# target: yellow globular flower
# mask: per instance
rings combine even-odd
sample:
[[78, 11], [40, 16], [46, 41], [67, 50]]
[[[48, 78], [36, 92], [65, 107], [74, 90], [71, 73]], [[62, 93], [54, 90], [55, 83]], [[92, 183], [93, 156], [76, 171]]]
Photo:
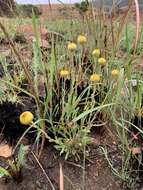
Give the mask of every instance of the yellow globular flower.
[[87, 40], [86, 36], [83, 35], [79, 35], [77, 39], [77, 42], [82, 45], [86, 43], [87, 41]]
[[74, 51], [77, 49], [77, 45], [75, 43], [71, 42], [69, 43], [67, 48], [69, 49], [67, 50]]
[[99, 82], [101, 78], [100, 75], [96, 74], [92, 74], [90, 77], [90, 81], [93, 82]]
[[100, 49], [94, 49], [92, 53], [93, 56], [98, 58], [100, 55]]
[[26, 111], [22, 113], [19, 118], [21, 123], [21, 124], [26, 125], [32, 124], [30, 123], [32, 122], [34, 118], [33, 114], [29, 111]]
[[120, 71], [117, 69], [113, 69], [111, 72], [112, 76], [119, 76]]
[[107, 63], [105, 58], [102, 57], [98, 59], [98, 62], [99, 64], [104, 66], [105, 64], [106, 66], [106, 62]]
[[69, 71], [67, 70], [61, 70], [60, 73], [61, 76], [64, 77], [69, 75]]

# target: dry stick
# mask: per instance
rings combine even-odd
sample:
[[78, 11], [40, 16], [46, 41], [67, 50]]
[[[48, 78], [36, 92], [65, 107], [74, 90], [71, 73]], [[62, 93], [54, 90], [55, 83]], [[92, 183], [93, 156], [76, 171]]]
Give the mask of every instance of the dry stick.
[[115, 54], [115, 41], [114, 30], [113, 19], [113, 15], [111, 11], [110, 19], [111, 31], [112, 38], [112, 42], [114, 54]]
[[104, 36], [104, 47], [105, 51], [104, 49], [105, 52], [104, 53], [106, 58], [106, 54], [107, 42], [107, 28], [106, 17], [105, 12], [103, 9], [102, 20], [103, 24], [102, 28], [103, 26]]
[[[0, 27], [7, 39], [8, 40], [10, 45], [18, 60], [22, 66], [25, 74], [25, 76], [27, 79], [31, 87], [35, 86], [31, 84], [33, 84], [32, 79], [28, 71], [26, 66], [21, 58], [21, 56], [20, 56], [18, 51], [17, 51], [13, 42], [10, 38], [9, 35], [6, 30], [2, 23], [0, 21]], [[37, 110], [39, 114], [39, 115], [42, 119], [43, 114], [42, 109], [39, 98], [37, 95], [37, 94], [34, 88], [33, 87], [32, 91], [35, 97], [35, 101], [37, 106]], [[41, 155], [44, 147], [45, 141], [45, 135], [42, 134], [42, 141], [40, 149], [38, 156], [39, 159]], [[45, 130], [45, 125], [42, 121], [41, 127], [44, 132]]]
[[[39, 152], [38, 157], [38, 159], [40, 159], [42, 152], [44, 148], [45, 140], [45, 136], [43, 132], [42, 135], [42, 140]], [[45, 124], [42, 120], [42, 129], [45, 133]]]
[[34, 153], [31, 151], [32, 154], [38, 164], [41, 169], [47, 180], [50, 184], [52, 188], [52, 190], [55, 190], [55, 188], [52, 183], [50, 179], [46, 173], [43, 167]]
[[64, 178], [62, 165], [60, 163], [60, 190], [64, 190]]
[[134, 44], [134, 55], [135, 55], [137, 48], [139, 36], [139, 32], [140, 20], [140, 16], [139, 5], [138, 0], [133, 0], [135, 1], [136, 13], [136, 32]]

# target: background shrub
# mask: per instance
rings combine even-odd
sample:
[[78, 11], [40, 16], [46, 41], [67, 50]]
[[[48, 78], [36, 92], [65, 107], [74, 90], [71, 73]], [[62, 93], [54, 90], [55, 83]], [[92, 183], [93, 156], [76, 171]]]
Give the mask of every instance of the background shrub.
[[17, 5], [17, 9], [19, 16], [26, 17], [32, 17], [32, 11], [34, 11], [34, 12], [37, 18], [38, 17], [40, 16], [42, 12], [41, 11], [38, 7], [34, 5], [29, 4], [27, 5]]

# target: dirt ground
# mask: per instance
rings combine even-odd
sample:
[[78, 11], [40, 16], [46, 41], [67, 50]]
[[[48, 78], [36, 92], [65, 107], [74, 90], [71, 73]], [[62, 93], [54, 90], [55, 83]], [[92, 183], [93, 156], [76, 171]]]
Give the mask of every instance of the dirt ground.
[[[83, 168], [82, 170], [83, 163], [82, 159], [78, 162], [71, 160], [65, 161], [63, 157], [61, 157], [57, 151], [55, 151], [51, 144], [46, 146], [41, 159], [41, 163], [46, 173], [50, 179], [55, 188], [55, 190], [59, 190], [59, 164], [61, 163], [63, 167], [64, 179], [64, 183], [65, 185], [64, 190], [82, 190], [83, 178]], [[94, 143], [90, 148], [89, 155], [86, 160], [85, 179], [85, 185], [84, 190], [121, 190], [119, 183], [115, 178], [112, 173], [107, 163], [99, 153], [99, 140], [97, 136]], [[50, 185], [42, 171], [37, 163], [31, 154], [29, 154], [26, 168], [23, 169], [23, 179], [21, 183], [16, 184], [12, 180], [8, 180], [7, 182], [3, 179], [1, 179], [0, 184], [0, 190], [52, 190]]]

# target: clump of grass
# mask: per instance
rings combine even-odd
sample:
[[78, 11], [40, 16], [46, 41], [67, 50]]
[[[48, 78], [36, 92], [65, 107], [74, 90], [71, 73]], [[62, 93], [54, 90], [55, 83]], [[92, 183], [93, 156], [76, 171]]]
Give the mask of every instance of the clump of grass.
[[[38, 26], [39, 22], [33, 13], [33, 18], [32, 22], [35, 34], [35, 38], [33, 41], [33, 58], [30, 65], [24, 62], [11, 40], [10, 43], [18, 61], [18, 66], [16, 72], [16, 76], [18, 76], [19, 71], [23, 70], [23, 74], [27, 81], [28, 89], [22, 89], [17, 83], [15, 84], [12, 76], [8, 78], [8, 73], [5, 69], [5, 78], [2, 79], [1, 82], [11, 88], [13, 92], [17, 94], [21, 91], [30, 97], [35, 101], [36, 109], [36, 127], [37, 134], [36, 142], [38, 144], [42, 138], [40, 150], [38, 152], [40, 158], [44, 145], [46, 139], [53, 143], [56, 149], [65, 154], [65, 159], [72, 157], [79, 159], [81, 154], [85, 152], [87, 146], [91, 143], [90, 132], [93, 127], [95, 128], [100, 125], [111, 122], [112, 126], [110, 132], [114, 131], [119, 143], [119, 152], [122, 157], [122, 168], [118, 171], [112, 164], [108, 156], [108, 153], [105, 148], [102, 149], [105, 157], [115, 174], [125, 182], [132, 178], [131, 165], [132, 156], [131, 152], [131, 148], [139, 142], [129, 136], [134, 133], [130, 128], [133, 119], [137, 116], [142, 118], [142, 75], [134, 70], [134, 66], [142, 51], [140, 44], [142, 43], [142, 25], [140, 35], [136, 34], [134, 42], [133, 32], [129, 37], [129, 30], [132, 30], [126, 22], [128, 16], [129, 10], [124, 14], [122, 19], [113, 18], [112, 13], [109, 19], [106, 16], [104, 10], [100, 10], [97, 15], [92, 8], [93, 17], [89, 19], [88, 24], [83, 22], [82, 31], [79, 31], [72, 36], [69, 31], [70, 42], [61, 41], [60, 45], [52, 34], [51, 39], [51, 46], [50, 50], [47, 54], [47, 59], [42, 60], [42, 54], [40, 46], [40, 31], [38, 31]], [[142, 130], [140, 126], [134, 126], [138, 133], [142, 135]], [[1, 27], [8, 39], [10, 38], [2, 24]], [[44, 91], [41, 98], [40, 86], [44, 87]], [[135, 89], [132, 81], [136, 81]], [[43, 78], [41, 85], [40, 78]], [[133, 183], [128, 185], [133, 185]]]

